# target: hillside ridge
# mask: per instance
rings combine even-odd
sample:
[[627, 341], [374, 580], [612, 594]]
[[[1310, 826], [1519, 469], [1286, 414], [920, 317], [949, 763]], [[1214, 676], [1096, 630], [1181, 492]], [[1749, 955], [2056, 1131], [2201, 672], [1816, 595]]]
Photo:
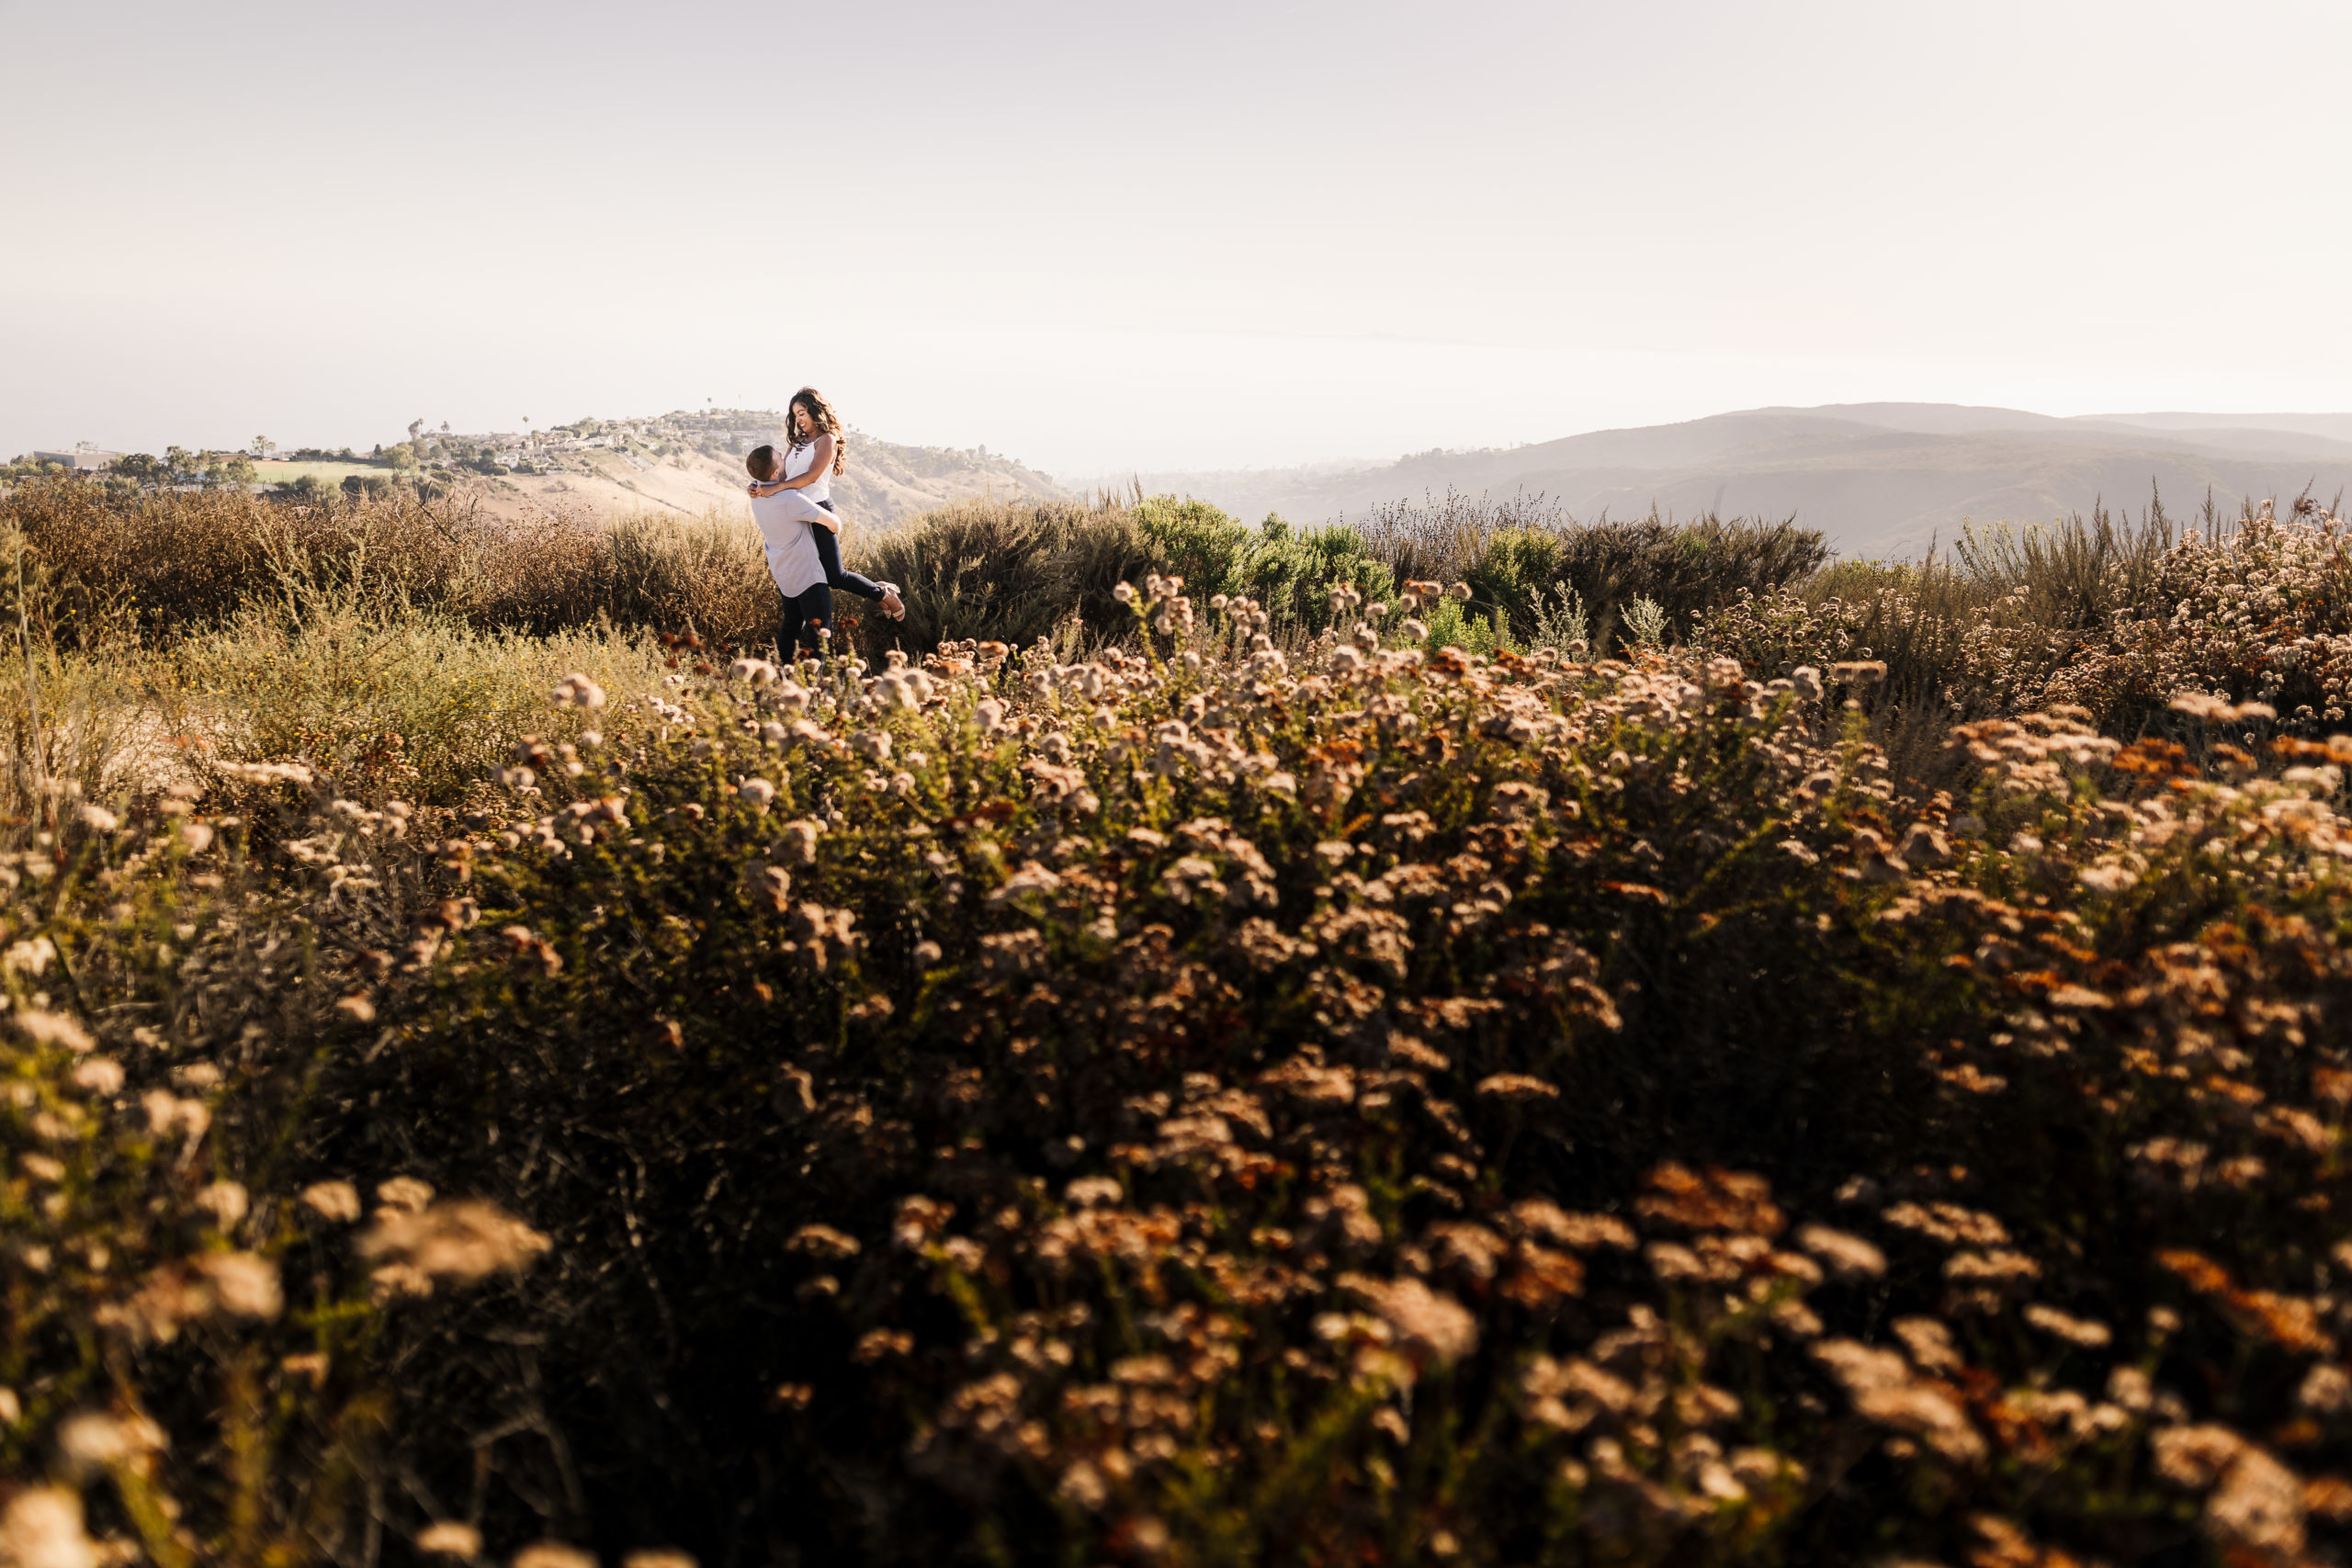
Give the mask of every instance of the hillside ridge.
[[2199, 505], [2210, 493], [2222, 510], [2310, 491], [2324, 501], [2352, 487], [2352, 440], [2327, 434], [2339, 426], [2352, 437], [2352, 415], [2108, 415], [2063, 418], [2018, 410], [1948, 404], [1864, 403], [1743, 410], [1668, 424], [1594, 431], [1513, 448], [1414, 454], [1389, 463], [1303, 468], [1138, 474], [1143, 489], [1194, 495], [1250, 519], [1274, 512], [1299, 523], [1358, 516], [1384, 504], [1447, 491], [1541, 494], [1579, 520], [1658, 512], [1684, 516], [1709, 513], [1784, 518], [1821, 530], [1845, 556], [1915, 557], [1971, 522], [2041, 522], [2109, 503], [2139, 506], [2159, 493], [2177, 511]]

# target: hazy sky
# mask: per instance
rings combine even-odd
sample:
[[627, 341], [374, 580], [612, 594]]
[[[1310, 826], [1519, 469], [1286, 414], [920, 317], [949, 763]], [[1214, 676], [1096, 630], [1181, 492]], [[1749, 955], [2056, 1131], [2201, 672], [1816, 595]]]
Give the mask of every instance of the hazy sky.
[[0, 455], [83, 438], [115, 446], [387, 441], [416, 416], [473, 431], [703, 403], [777, 405], [804, 380], [824, 387], [853, 423], [890, 439], [1004, 449], [1057, 474], [1283, 463], [1523, 441], [1755, 405], [1892, 398], [2007, 403], [2042, 410], [2352, 408], [2351, 103], [2334, 75], [2352, 42], [2352, 6], [2211, 0], [1730, 3], [984, 3], [942, 0], [797, 7], [726, 4], [135, 5], [0, 0]]

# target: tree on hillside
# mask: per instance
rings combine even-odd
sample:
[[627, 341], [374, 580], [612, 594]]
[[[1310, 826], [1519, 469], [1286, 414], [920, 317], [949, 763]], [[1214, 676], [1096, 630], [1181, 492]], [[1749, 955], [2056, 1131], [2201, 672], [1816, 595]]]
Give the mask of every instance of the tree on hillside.
[[241, 485], [249, 486], [255, 481], [257, 475], [251, 458], [241, 453], [208, 453], [202, 481], [209, 488], [225, 488]]

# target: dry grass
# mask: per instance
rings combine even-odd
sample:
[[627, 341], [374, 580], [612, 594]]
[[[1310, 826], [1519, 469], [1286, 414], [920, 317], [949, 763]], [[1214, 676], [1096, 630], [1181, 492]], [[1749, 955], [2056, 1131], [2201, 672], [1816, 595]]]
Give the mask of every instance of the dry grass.
[[1475, 498], [1450, 489], [1442, 499], [1426, 495], [1419, 502], [1405, 500], [1381, 505], [1351, 525], [1365, 540], [1372, 551], [1391, 568], [1399, 580], [1456, 581], [1464, 576], [1498, 534], [1555, 534], [1574, 525], [1563, 509], [1542, 495], [1517, 494], [1498, 502], [1484, 493]]
[[537, 635], [480, 629], [442, 611], [417, 609], [351, 587], [305, 584], [233, 614], [224, 624], [137, 659], [154, 714], [189, 776], [217, 783], [221, 764], [294, 760], [316, 770], [338, 793], [378, 804], [394, 795], [418, 806], [454, 807], [465, 802], [526, 732], [565, 740], [575, 725], [548, 725], [548, 694], [565, 674], [582, 671], [614, 693], [636, 697], [662, 688], [669, 658], [650, 637], [583, 627]]
[[221, 624], [253, 604], [331, 584], [390, 604], [435, 611], [485, 630], [539, 632], [595, 625], [691, 630], [718, 642], [772, 637], [776, 613], [755, 529], [746, 521], [646, 514], [600, 523], [552, 513], [520, 523], [461, 512], [399, 491], [389, 499], [291, 505], [231, 491], [113, 496], [92, 486], [34, 483], [0, 503], [0, 521], [19, 529], [53, 584], [47, 610], [57, 639], [77, 641], [128, 625], [152, 643]]

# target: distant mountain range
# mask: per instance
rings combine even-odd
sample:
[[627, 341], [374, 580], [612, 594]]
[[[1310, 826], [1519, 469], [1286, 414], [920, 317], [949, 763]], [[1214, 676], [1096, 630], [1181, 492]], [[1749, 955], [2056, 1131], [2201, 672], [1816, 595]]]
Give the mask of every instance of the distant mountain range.
[[1914, 402], [1755, 409], [1673, 424], [1598, 432], [1505, 450], [1424, 453], [1385, 465], [1137, 475], [1146, 491], [1191, 493], [1250, 520], [1275, 512], [1295, 522], [1329, 521], [1423, 494], [1542, 492], [1580, 521], [1660, 513], [1788, 517], [1820, 530], [1847, 557], [1905, 558], [1956, 536], [1964, 521], [2043, 521], [2106, 503], [2136, 513], [2155, 491], [2177, 517], [2195, 511], [2208, 496], [2233, 514], [2243, 500], [2290, 499], [2308, 489], [2325, 502], [2352, 490], [2352, 414], [2140, 413], [2061, 418], [2016, 410]]

